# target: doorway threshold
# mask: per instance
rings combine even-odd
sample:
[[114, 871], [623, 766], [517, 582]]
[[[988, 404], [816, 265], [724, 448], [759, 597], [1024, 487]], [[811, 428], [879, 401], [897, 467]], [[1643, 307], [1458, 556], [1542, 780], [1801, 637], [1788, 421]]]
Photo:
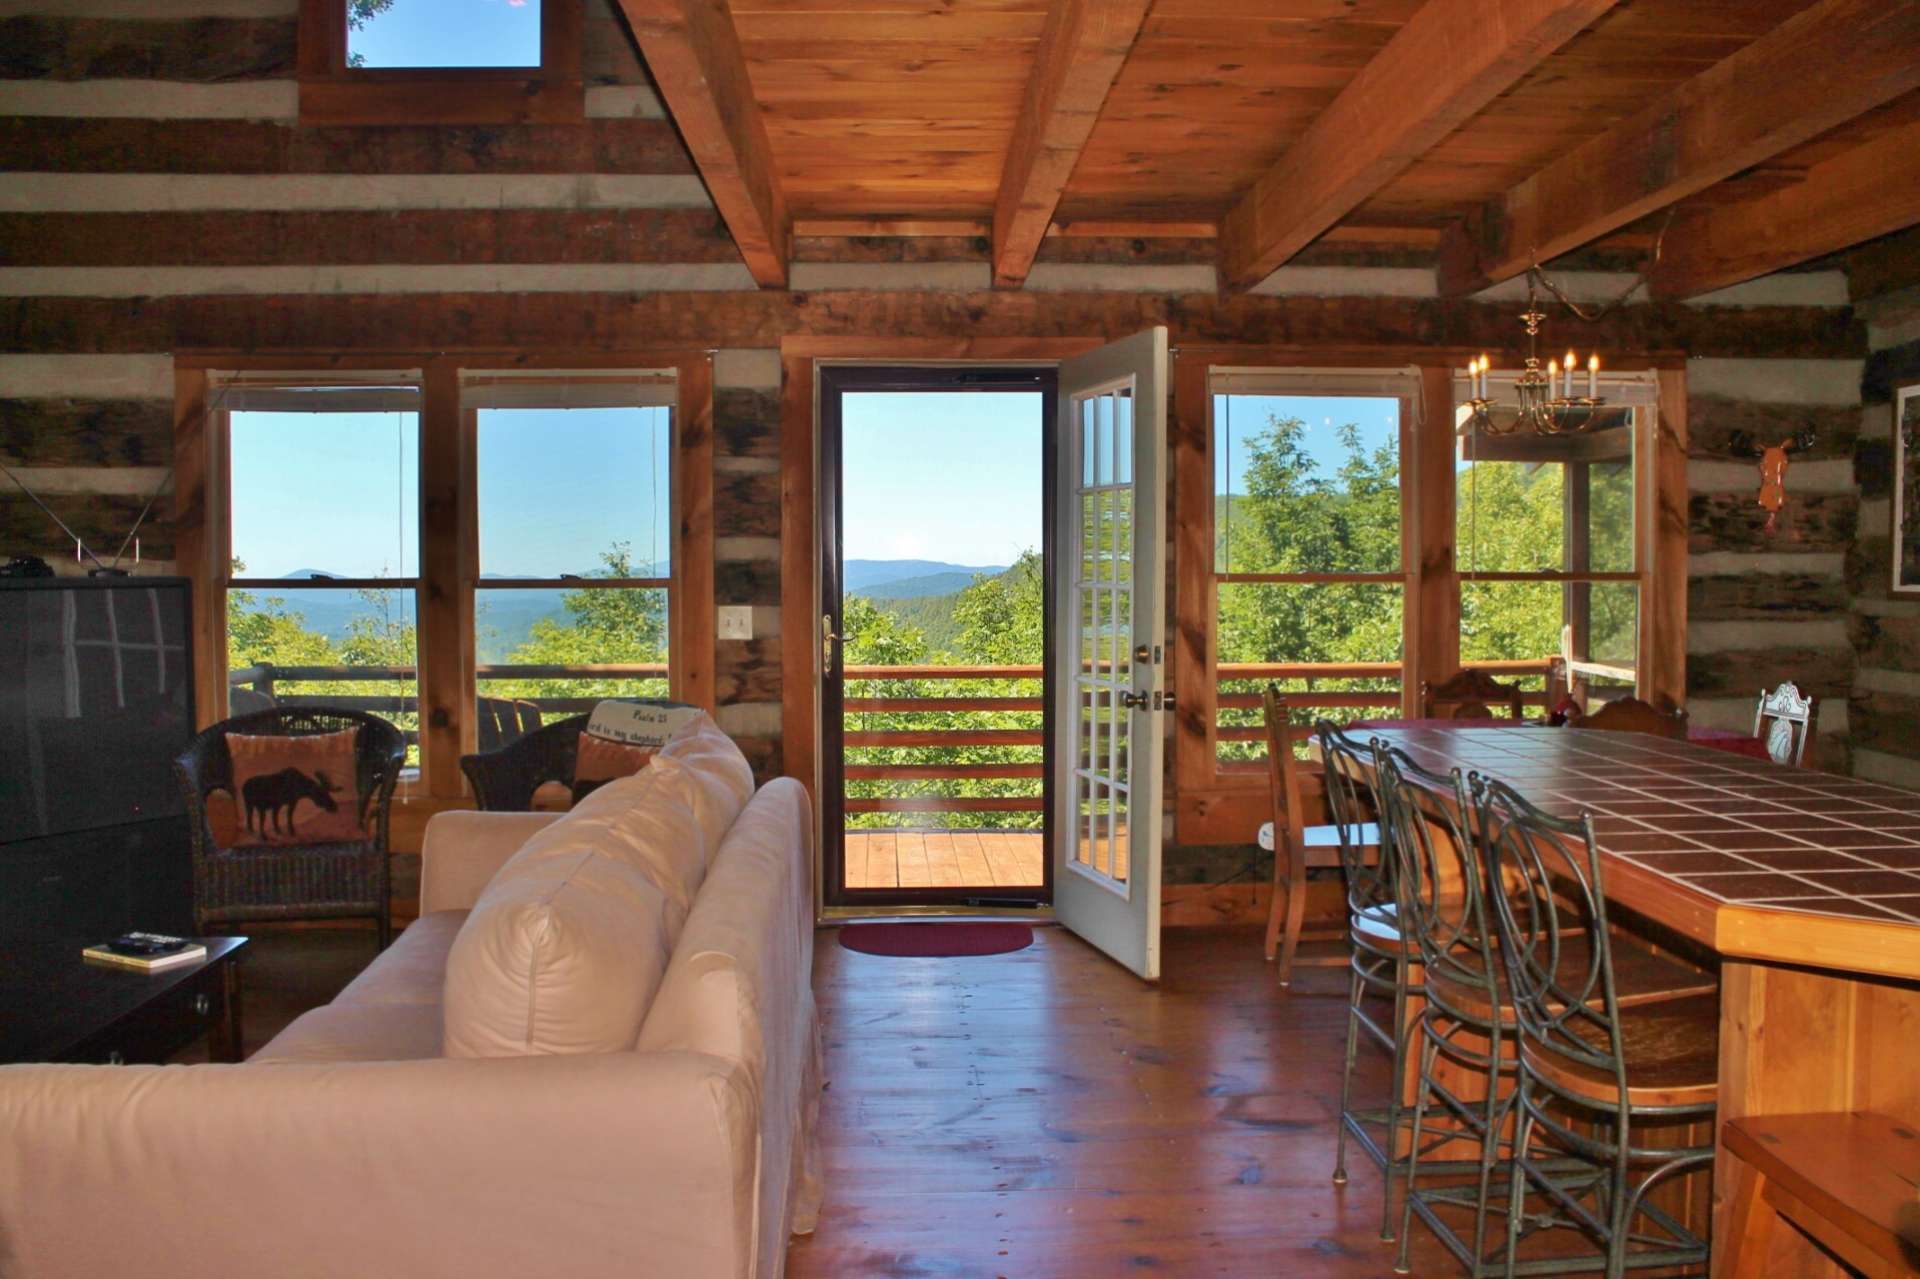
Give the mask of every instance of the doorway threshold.
[[951, 904], [916, 904], [892, 906], [826, 906], [820, 911], [816, 923], [826, 925], [836, 925], [874, 920], [894, 920], [905, 918], [932, 920], [947, 918], [975, 921], [1000, 920], [1045, 925], [1054, 922], [1054, 911], [1050, 905], [1037, 905], [1031, 908], [1012, 907], [1003, 902], [990, 905], [974, 906]]

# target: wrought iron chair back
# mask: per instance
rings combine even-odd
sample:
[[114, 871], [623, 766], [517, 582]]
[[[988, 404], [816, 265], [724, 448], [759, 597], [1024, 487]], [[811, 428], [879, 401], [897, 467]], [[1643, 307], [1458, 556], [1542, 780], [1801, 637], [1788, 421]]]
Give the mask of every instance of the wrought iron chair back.
[[1470, 827], [1471, 802], [1459, 769], [1446, 776], [1423, 768], [1399, 748], [1383, 745], [1376, 748], [1377, 791], [1382, 801], [1383, 859], [1392, 858], [1397, 911], [1402, 931], [1417, 943], [1430, 1000], [1445, 1005], [1448, 984], [1467, 987], [1494, 1008], [1499, 1005], [1496, 947], [1485, 907], [1485, 875]]
[[1330, 818], [1339, 831], [1339, 849], [1350, 914], [1378, 914], [1381, 907], [1396, 903], [1392, 859], [1383, 850], [1376, 863], [1369, 864], [1355, 835], [1360, 826], [1370, 822], [1382, 811], [1377, 790], [1367, 782], [1366, 766], [1372, 761], [1373, 748], [1356, 740], [1325, 719], [1316, 722], [1315, 731], [1324, 763], [1326, 795]]
[[[1598, 850], [1593, 839], [1590, 814], [1568, 819], [1544, 812], [1507, 784], [1475, 775], [1470, 781], [1488, 863], [1489, 882], [1502, 886], [1493, 896], [1498, 935], [1521, 1044], [1522, 1063], [1534, 1054], [1613, 1077], [1623, 1127], [1628, 1107], [1627, 1078]], [[1571, 1097], [1536, 1071], [1529, 1071], [1530, 1081]]]

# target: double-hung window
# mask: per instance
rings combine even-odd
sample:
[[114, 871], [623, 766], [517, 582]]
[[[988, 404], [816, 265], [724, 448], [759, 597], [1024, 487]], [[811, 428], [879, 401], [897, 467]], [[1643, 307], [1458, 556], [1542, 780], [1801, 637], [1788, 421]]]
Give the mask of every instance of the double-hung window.
[[223, 582], [229, 707], [235, 713], [277, 705], [328, 704], [370, 711], [393, 722], [409, 736], [409, 763], [418, 763], [417, 621], [420, 580], [419, 522], [421, 399], [418, 370], [391, 370], [361, 378], [233, 375], [211, 393], [225, 424], [228, 541]]
[[[1647, 447], [1657, 399], [1653, 379], [1622, 377], [1600, 387], [1608, 406], [1588, 429], [1544, 436], [1525, 429], [1495, 434], [1475, 425], [1465, 408], [1455, 409], [1456, 560], [1460, 585], [1460, 649], [1462, 662], [1489, 666], [1531, 691], [1543, 689], [1550, 667], [1558, 666], [1581, 701], [1634, 691], [1639, 681], [1642, 580], [1646, 557], [1641, 510]], [[1493, 399], [1512, 401], [1512, 392], [1495, 381]], [[1464, 382], [1455, 397], [1465, 399]]]
[[462, 374], [462, 404], [476, 455], [477, 565], [473, 608], [480, 746], [495, 747], [549, 718], [589, 709], [602, 696], [666, 696], [674, 607], [672, 583], [676, 499], [672, 465], [674, 372], [597, 370]]
[[1265, 757], [1259, 690], [1276, 682], [1292, 703], [1297, 735], [1304, 735], [1315, 718], [1345, 719], [1393, 713], [1400, 705], [1407, 599], [1401, 479], [1417, 376], [1410, 371], [1215, 369], [1210, 376], [1214, 652], [1218, 697], [1215, 760], [1227, 767]]

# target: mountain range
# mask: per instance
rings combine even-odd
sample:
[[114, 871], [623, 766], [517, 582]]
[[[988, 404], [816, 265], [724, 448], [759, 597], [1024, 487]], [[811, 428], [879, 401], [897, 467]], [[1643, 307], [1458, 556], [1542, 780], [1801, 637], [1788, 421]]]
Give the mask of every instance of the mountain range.
[[[894, 612], [912, 612], [914, 623], [939, 630], [942, 616], [950, 619], [951, 604], [940, 598], [955, 596], [979, 575], [1004, 573], [1006, 566], [969, 566], [923, 559], [889, 560], [851, 559], [844, 562], [845, 592], [880, 601], [930, 601], [920, 606], [897, 604]], [[482, 664], [501, 662], [528, 637], [534, 624], [544, 618], [563, 619], [565, 588], [486, 591], [483, 584], [479, 601], [477, 657]], [[368, 611], [358, 592], [348, 587], [326, 592], [291, 591], [282, 596], [288, 609], [303, 616], [306, 628], [338, 643], [348, 635], [352, 621]], [[340, 575], [317, 569], [299, 569], [276, 580], [304, 582]], [[271, 589], [252, 588], [255, 597], [271, 596]], [[484, 581], [500, 574], [481, 574]]]

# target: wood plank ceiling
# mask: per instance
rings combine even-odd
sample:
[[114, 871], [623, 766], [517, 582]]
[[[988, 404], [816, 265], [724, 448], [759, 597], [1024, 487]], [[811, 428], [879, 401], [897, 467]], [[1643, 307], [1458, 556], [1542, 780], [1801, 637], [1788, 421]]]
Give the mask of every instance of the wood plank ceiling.
[[[664, 97], [758, 280], [780, 285], [793, 235], [935, 235], [991, 237], [997, 287], [1019, 287], [1041, 234], [1220, 235], [1223, 288], [1248, 288], [1316, 242], [1400, 245], [1441, 264], [1445, 289], [1465, 292], [1523, 271], [1539, 248], [1555, 254], [1598, 244], [1639, 250], [1672, 218], [1659, 291], [1681, 297], [1793, 264], [1914, 223], [1913, 141], [1920, 126], [1920, 0], [733, 0], [621, 0]], [[1558, 220], [1553, 180], [1622, 188]], [[1756, 110], [1755, 84], [1785, 88], [1786, 109]], [[1876, 171], [1908, 193], [1876, 191]], [[1811, 188], [1845, 189], [1845, 202]]]

